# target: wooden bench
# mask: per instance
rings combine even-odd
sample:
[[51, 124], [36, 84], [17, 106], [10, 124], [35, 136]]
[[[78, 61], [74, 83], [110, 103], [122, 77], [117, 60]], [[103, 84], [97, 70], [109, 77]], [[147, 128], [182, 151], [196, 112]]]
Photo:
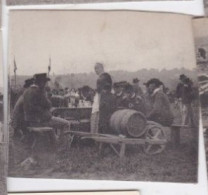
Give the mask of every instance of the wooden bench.
[[179, 146], [180, 144], [180, 135], [181, 129], [190, 127], [187, 125], [172, 124], [170, 128], [171, 130], [171, 140], [175, 147]]

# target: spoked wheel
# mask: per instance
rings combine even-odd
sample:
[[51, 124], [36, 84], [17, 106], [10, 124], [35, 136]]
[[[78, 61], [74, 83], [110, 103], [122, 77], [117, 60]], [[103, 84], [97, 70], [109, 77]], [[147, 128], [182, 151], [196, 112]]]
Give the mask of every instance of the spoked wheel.
[[147, 155], [148, 154], [152, 155], [160, 153], [165, 149], [167, 141], [166, 135], [164, 129], [160, 124], [150, 121], [147, 122], [145, 137], [146, 141], [146, 143], [144, 145], [144, 151]]

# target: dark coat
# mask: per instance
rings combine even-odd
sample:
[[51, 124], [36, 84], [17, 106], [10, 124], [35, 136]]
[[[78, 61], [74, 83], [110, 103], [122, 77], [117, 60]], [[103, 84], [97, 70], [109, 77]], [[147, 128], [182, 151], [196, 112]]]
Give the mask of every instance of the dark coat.
[[187, 83], [183, 84], [184, 83], [179, 83], [177, 86], [176, 90], [176, 94], [177, 98], [181, 98], [183, 104], [190, 104], [193, 100], [193, 88], [192, 84], [193, 85], [191, 81], [187, 81]]
[[103, 73], [100, 75], [99, 76], [97, 80], [97, 86], [96, 88], [98, 93], [100, 93], [107, 88], [108, 91], [110, 92], [112, 88], [112, 80], [111, 76], [107, 73]]
[[33, 122], [37, 123], [46, 122], [50, 120], [52, 116], [50, 110], [51, 106], [51, 102], [49, 100], [46, 96], [45, 90], [40, 90], [39, 86], [33, 85], [26, 90], [25, 91], [23, 95], [24, 101], [23, 107], [24, 109], [24, 115], [25, 121], [29, 122]]
[[123, 99], [123, 93], [119, 94], [115, 94], [116, 105], [116, 109], [122, 108], [123, 107], [122, 103]]
[[160, 90], [153, 95], [153, 107], [148, 116], [148, 120], [151, 120], [160, 123], [162, 125], [166, 126], [170, 126], [173, 122], [173, 113], [172, 113], [169, 100], [166, 94], [165, 94]]
[[111, 115], [112, 115], [116, 108], [116, 101], [115, 96], [111, 93], [107, 91], [108, 92], [102, 92], [101, 95], [99, 109], [99, 132], [102, 133], [113, 133], [110, 131], [109, 124]]

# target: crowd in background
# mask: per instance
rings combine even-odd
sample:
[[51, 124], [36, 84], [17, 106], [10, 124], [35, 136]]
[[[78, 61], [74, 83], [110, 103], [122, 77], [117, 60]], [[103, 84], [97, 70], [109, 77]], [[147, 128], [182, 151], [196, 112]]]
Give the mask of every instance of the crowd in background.
[[47, 84], [50, 78], [48, 78], [46, 73], [35, 74], [33, 78], [27, 79], [18, 97], [15, 97], [14, 92], [11, 91], [11, 96], [12, 120], [15, 128], [21, 128], [28, 124], [34, 123], [45, 124], [53, 126], [70, 126], [69, 122], [64, 119], [52, 116], [50, 109], [53, 107], [78, 108], [87, 107], [92, 108], [91, 121], [91, 132], [96, 133], [100, 132], [105, 133], [109, 131], [109, 121], [113, 112], [120, 109], [133, 109], [143, 114], [148, 119], [159, 123], [165, 126], [170, 126], [173, 122], [173, 114], [170, 103], [175, 102], [178, 104], [183, 117], [182, 122], [183, 126], [190, 123], [194, 127], [194, 119], [192, 106], [192, 102], [195, 98], [193, 87], [193, 83], [190, 78], [183, 74], [179, 78], [179, 82], [174, 93], [167, 88], [162, 81], [157, 78], [153, 78], [144, 83], [145, 90], [140, 85], [140, 80], [137, 78], [133, 78], [131, 83], [125, 81], [113, 82], [111, 75], [105, 72], [103, 64], [97, 63], [95, 66], [95, 71], [98, 76], [95, 90], [86, 85], [78, 89], [60, 88], [53, 89]]

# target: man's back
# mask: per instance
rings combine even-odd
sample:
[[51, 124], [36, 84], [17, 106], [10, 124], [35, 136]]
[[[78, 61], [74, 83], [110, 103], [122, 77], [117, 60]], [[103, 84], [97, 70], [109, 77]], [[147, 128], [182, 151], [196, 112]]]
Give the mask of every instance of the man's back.
[[45, 91], [41, 91], [39, 87], [35, 85], [32, 85], [31, 87], [26, 90], [25, 91], [23, 95], [24, 101], [24, 106], [23, 104], [24, 111], [24, 115], [25, 121], [30, 122], [43, 122], [49, 120], [51, 117], [50, 111], [51, 105], [50, 101], [49, 101], [44, 92]]
[[100, 93], [107, 87], [109, 88], [109, 91], [111, 91], [112, 87], [112, 80], [111, 76], [107, 73], [103, 73], [98, 77], [97, 82], [97, 92]]

